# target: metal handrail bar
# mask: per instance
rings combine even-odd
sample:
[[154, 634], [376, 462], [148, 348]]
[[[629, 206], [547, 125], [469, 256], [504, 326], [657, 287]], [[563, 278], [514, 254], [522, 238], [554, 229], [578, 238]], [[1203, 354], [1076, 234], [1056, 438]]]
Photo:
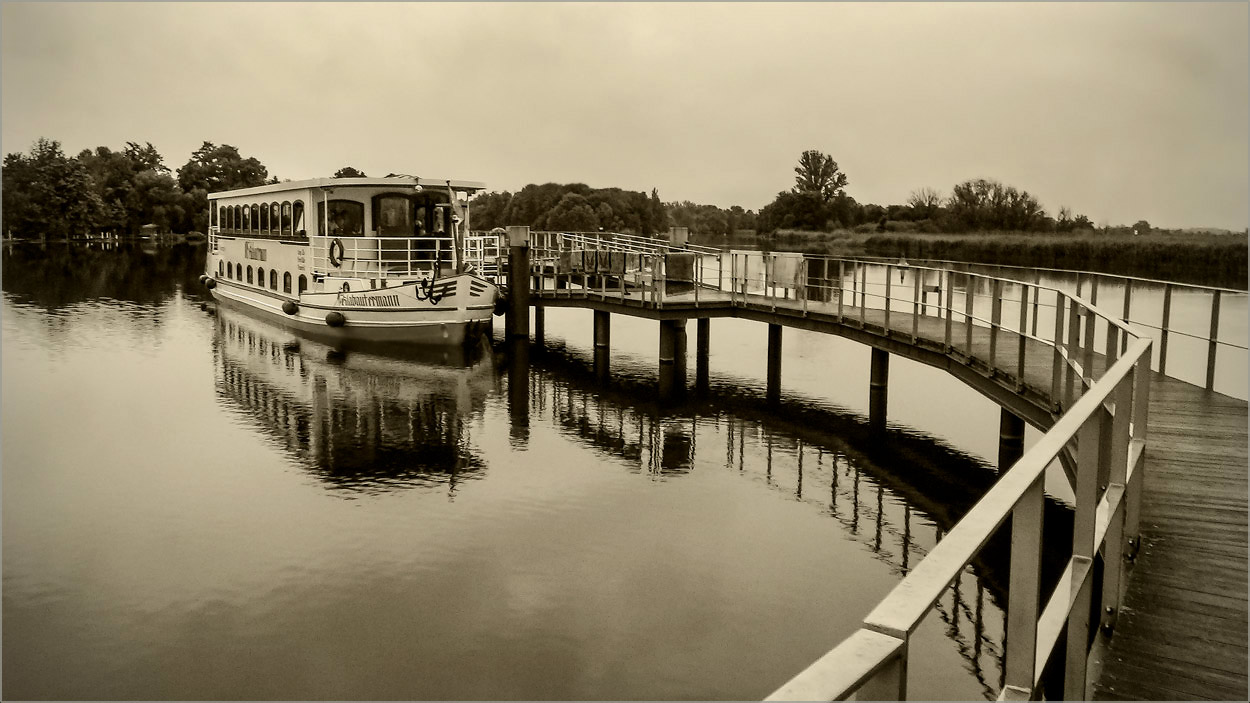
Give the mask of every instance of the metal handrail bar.
[[[918, 261], [965, 266], [976, 266], [1070, 274], [1102, 277], [1181, 287], [1246, 295], [1250, 294], [1247, 290], [1172, 281], [1094, 271], [1000, 264], [976, 262], [934, 259], [918, 259]], [[850, 257], [866, 263], [881, 264], [892, 262], [897, 265], [897, 259], [889, 257], [866, 256]], [[954, 270], [947, 268], [943, 267], [943, 270]], [[914, 265], [908, 262], [907, 266]]]

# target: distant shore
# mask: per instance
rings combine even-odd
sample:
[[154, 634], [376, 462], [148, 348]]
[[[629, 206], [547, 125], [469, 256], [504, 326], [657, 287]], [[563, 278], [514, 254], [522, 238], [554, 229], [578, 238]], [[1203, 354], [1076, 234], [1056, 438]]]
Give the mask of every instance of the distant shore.
[[736, 247], [840, 256], [872, 256], [938, 260], [1092, 271], [1247, 290], [1247, 237], [1243, 234], [1155, 234], [982, 232], [959, 234], [929, 234], [837, 231], [836, 232], [780, 231], [772, 235], [744, 234], [715, 237], [691, 236], [692, 243], [725, 248]]

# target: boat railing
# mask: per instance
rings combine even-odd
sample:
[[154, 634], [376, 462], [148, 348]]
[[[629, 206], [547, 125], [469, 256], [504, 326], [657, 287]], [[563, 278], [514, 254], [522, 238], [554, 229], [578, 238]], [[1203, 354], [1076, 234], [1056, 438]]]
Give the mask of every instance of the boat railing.
[[409, 278], [445, 272], [451, 268], [455, 259], [454, 239], [450, 237], [345, 237], [312, 236], [311, 241], [312, 269], [329, 277], [348, 278], [361, 277], [394, 278]]

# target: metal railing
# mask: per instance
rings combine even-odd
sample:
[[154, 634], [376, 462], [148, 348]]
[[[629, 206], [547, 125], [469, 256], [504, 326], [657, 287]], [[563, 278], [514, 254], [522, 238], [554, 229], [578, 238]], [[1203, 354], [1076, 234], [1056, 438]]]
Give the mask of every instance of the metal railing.
[[[926, 259], [918, 262], [927, 267], [969, 272], [980, 271], [999, 277], [1024, 282], [1040, 283], [1043, 275], [1060, 279], [1049, 284], [1063, 289], [1062, 279], [1075, 278], [1074, 286], [1068, 290], [1097, 304], [1102, 290], [1104, 305], [1108, 304], [1106, 292], [1113, 292], [1122, 308], [1121, 320], [1156, 333], [1146, 332], [1156, 340], [1155, 368], [1165, 375], [1187, 374], [1188, 369], [1168, 369], [1168, 342], [1175, 336], [1207, 344], [1205, 368], [1192, 377], [1204, 379], [1206, 390], [1214, 390], [1217, 355], [1219, 348], [1250, 351], [1244, 332], [1235, 339], [1221, 338], [1221, 303], [1230, 299], [1240, 300], [1242, 306], [1250, 294], [1245, 290], [1080, 270], [1073, 270]], [[1188, 317], [1198, 316], [1208, 322], [1203, 333], [1188, 332], [1178, 328], [1172, 317], [1174, 296], [1198, 304], [1202, 309], [1189, 311]], [[1134, 294], [1140, 297], [1161, 295], [1161, 304], [1143, 306], [1140, 301], [1134, 306]], [[897, 263], [898, 259], [883, 257], [857, 257], [862, 261], [883, 265]]]
[[440, 273], [454, 264], [454, 242], [452, 237], [391, 238], [387, 237], [340, 237], [312, 236], [311, 241], [312, 269], [329, 277], [362, 277], [407, 278]]

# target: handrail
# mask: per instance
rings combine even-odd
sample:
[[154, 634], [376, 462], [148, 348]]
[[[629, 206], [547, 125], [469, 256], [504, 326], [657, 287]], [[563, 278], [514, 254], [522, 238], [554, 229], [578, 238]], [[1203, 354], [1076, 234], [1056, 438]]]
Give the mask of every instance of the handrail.
[[[1042, 267], [935, 259], [923, 258], [916, 261], [963, 266], [975, 266], [1066, 274], [1075, 274], [1083, 276], [1093, 276], [1135, 281], [1160, 285], [1168, 285], [1246, 295], [1250, 294], [1248, 290], [1156, 279], [1103, 272], [1073, 269], [1061, 269]], [[870, 263], [881, 264], [898, 261], [899, 257], [865, 256], [852, 257]]]

